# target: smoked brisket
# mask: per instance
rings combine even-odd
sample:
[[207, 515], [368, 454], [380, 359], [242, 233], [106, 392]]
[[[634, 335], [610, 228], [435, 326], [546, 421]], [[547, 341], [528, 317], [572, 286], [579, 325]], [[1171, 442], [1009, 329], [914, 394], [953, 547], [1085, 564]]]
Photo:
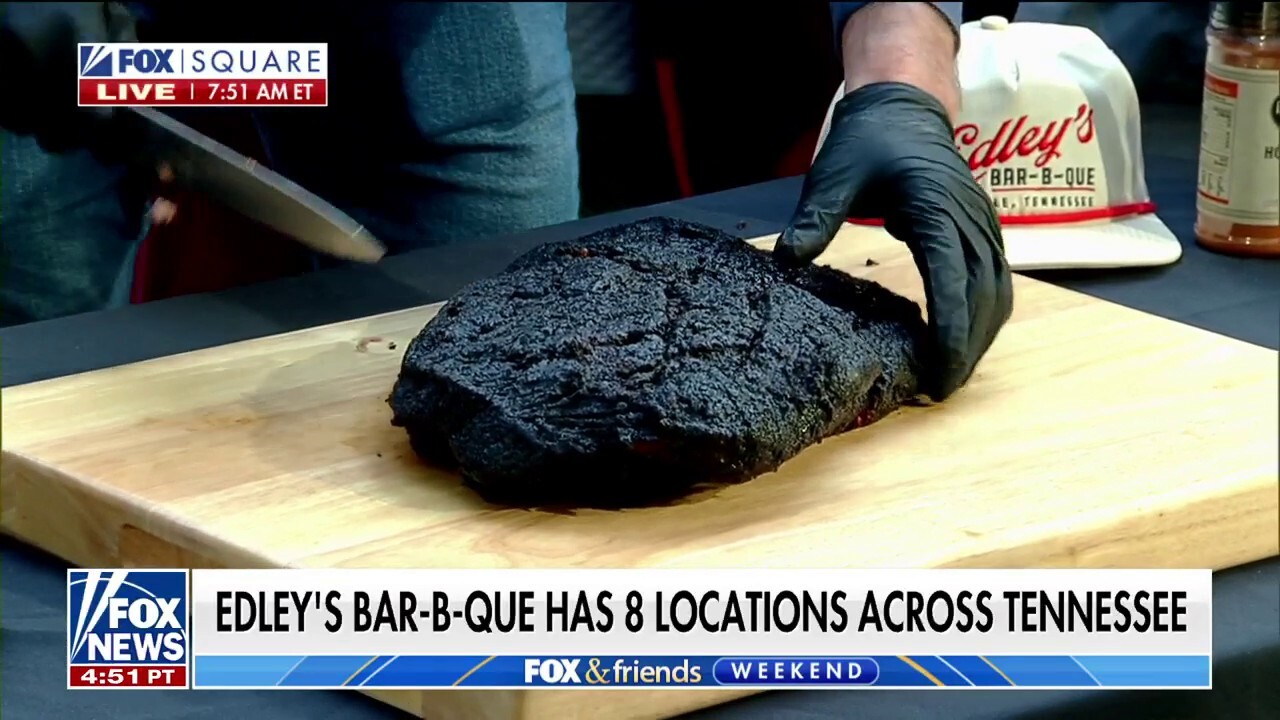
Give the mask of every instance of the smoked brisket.
[[518, 259], [501, 274], [473, 284], [454, 297], [409, 345], [390, 399], [394, 425], [405, 428], [416, 453], [428, 462], [453, 468], [486, 500], [505, 505], [618, 508], [668, 501], [704, 484], [745, 480], [771, 470], [822, 438], [873, 422], [916, 395], [925, 327], [918, 305], [878, 285], [822, 266], [783, 267], [768, 254], [713, 228], [671, 219], [654, 218], [539, 247]]

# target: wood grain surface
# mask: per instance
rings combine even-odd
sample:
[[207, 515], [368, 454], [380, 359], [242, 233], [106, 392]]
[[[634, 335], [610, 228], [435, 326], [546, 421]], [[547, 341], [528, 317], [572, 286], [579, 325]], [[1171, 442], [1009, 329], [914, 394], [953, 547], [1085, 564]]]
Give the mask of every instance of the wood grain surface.
[[[822, 442], [768, 475], [659, 509], [565, 514], [488, 507], [450, 475], [417, 462], [385, 403], [405, 346], [439, 306], [419, 308], [6, 389], [3, 394], [3, 460], [0, 482], [0, 521], [5, 531], [80, 565], [102, 567], [1084, 567], [1221, 568], [1280, 554], [1277, 455], [1280, 426], [1276, 352], [1020, 277], [1013, 317], [968, 385], [945, 404], [902, 410], [875, 425]], [[657, 718], [728, 700], [745, 692], [464, 692], [375, 692], [380, 699], [427, 718]], [[852, 242], [842, 234], [820, 261], [872, 279], [921, 302], [921, 282], [907, 252], [895, 242]]]

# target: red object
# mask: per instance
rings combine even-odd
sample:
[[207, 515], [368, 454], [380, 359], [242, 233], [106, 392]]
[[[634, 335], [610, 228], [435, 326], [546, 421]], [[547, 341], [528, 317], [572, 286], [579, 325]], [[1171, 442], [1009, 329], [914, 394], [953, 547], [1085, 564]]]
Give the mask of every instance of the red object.
[[[737, 7], [728, 15], [714, 3], [636, 3], [634, 8], [639, 42], [651, 60], [654, 101], [662, 111], [678, 194], [684, 196], [718, 191], [805, 172], [811, 152], [828, 103], [843, 74], [834, 44], [829, 3], [802, 2], [783, 5], [761, 4]], [[759, 52], [742, 53], [742, 47], [762, 48]]]
[[966, 123], [956, 127], [954, 137], [961, 154], [968, 153], [968, 163], [971, 170], [979, 174], [999, 165], [1003, 165], [1015, 158], [1036, 157], [1036, 167], [1040, 168], [1061, 155], [1061, 146], [1069, 131], [1079, 143], [1086, 145], [1094, 142], [1096, 137], [1094, 111], [1088, 103], [1081, 103], [1074, 114], [1043, 124], [1030, 124], [1028, 115], [1024, 114], [1016, 118], [1010, 117], [1001, 122], [993, 137], [987, 138], [982, 128], [977, 123]]
[[656, 59], [657, 84], [660, 100], [665, 118], [669, 145], [678, 185], [682, 197], [691, 197], [694, 193], [689, 168], [689, 164], [685, 141], [683, 116], [681, 110], [675, 72], [675, 62], [669, 59]]
[[94, 689], [115, 688], [188, 688], [187, 667], [182, 665], [126, 665], [122, 664], [110, 665], [73, 665], [69, 666], [68, 686], [74, 688]]
[[[997, 217], [1002, 225], [1014, 225], [1031, 226], [1083, 222], [1127, 217], [1135, 215], [1154, 213], [1156, 209], [1156, 203], [1148, 201], [1110, 207], [1068, 212], [1010, 216], [1004, 215]], [[849, 223], [868, 226], [880, 226], [884, 224], [883, 219], [860, 218], [848, 218]]]
[[[679, 190], [682, 197], [692, 197], [695, 193], [691, 175], [684, 126], [684, 119], [679, 96], [675, 61], [668, 59], [655, 60], [657, 86], [666, 126], [669, 148]], [[820, 121], [801, 135], [779, 161], [774, 172], [776, 177], [787, 177], [807, 173], [821, 132]]]
[[[246, 284], [271, 280], [308, 271], [312, 266], [309, 254], [297, 243], [200, 195], [180, 190], [166, 195], [177, 207], [172, 220], [162, 225], [153, 224], [142, 243], [135, 263], [131, 302], [139, 303], [194, 293], [215, 291]], [[264, 156], [249, 117], [233, 110], [220, 110], [199, 128], [203, 132], [210, 132], [208, 125], [217, 125], [219, 140], [260, 161]]]
[[310, 258], [295, 242], [214, 203], [202, 196], [184, 192], [169, 196], [177, 206], [174, 218], [166, 225], [153, 225], [140, 248], [134, 269], [134, 280], [131, 301], [137, 303], [194, 293], [209, 292], [300, 273], [310, 269]]
[[785, 154], [778, 164], [776, 171], [777, 177], [788, 177], [807, 173], [811, 166], [821, 129], [819, 126], [815, 126], [800, 137]]
[[89, 106], [127, 106], [131, 105], [172, 106], [327, 106], [327, 81], [323, 79], [264, 79], [176, 79], [158, 80], [136, 79], [79, 79], [79, 104]]

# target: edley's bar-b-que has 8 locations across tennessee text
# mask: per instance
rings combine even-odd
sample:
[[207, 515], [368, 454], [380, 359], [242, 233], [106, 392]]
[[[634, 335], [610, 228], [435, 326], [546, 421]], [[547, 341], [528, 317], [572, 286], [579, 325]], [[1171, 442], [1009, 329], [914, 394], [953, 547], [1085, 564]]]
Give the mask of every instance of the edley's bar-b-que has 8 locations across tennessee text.
[[519, 570], [70, 570], [68, 576], [68, 687], [265, 688], [297, 689], [590, 688], [1200, 688], [1211, 688], [1211, 572], [1204, 570]]

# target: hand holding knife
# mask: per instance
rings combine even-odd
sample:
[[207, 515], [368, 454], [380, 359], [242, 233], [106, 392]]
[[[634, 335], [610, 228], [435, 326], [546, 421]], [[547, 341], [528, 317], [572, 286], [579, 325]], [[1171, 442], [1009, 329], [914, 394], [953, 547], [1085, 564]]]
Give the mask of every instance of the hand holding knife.
[[165, 165], [172, 170], [175, 183], [203, 193], [248, 217], [285, 234], [319, 252], [346, 259], [364, 262], [377, 262], [386, 252], [369, 231], [349, 216], [317, 196], [271, 170], [152, 108], [128, 107], [119, 121], [127, 125], [126, 136], [139, 139], [138, 154], [152, 161], [155, 166]]

